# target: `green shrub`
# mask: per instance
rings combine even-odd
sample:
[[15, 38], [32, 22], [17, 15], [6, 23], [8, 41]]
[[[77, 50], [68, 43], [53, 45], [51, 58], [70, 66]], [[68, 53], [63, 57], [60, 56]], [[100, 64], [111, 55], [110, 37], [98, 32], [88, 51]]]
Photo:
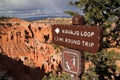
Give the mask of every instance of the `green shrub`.
[[57, 74], [50, 73], [48, 76], [43, 76], [45, 77], [41, 80], [70, 80], [70, 76], [67, 74], [63, 73], [59, 75]]
[[3, 20], [13, 18], [11, 17], [7, 16], [9, 17], [5, 16], [0, 16], [0, 20]]
[[86, 51], [85, 56], [85, 60], [87, 61], [91, 61], [92, 62], [94, 66], [91, 66], [89, 69], [85, 70], [84, 75], [83, 73], [83, 78], [85, 78], [85, 80], [116, 80], [117, 79], [116, 75], [116, 71], [118, 71], [118, 70], [115, 63], [116, 60], [118, 59], [120, 58], [118, 58], [120, 54], [117, 53], [113, 51], [108, 51], [104, 50], [100, 52], [96, 53], [98, 54], [87, 53]]

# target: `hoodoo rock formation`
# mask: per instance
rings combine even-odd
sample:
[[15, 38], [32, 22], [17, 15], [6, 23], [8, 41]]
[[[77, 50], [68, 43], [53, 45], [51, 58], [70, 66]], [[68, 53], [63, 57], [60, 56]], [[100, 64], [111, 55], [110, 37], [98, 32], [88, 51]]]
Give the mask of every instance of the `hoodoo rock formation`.
[[[53, 71], [58, 69], [58, 65], [59, 65], [61, 61], [60, 61], [60, 49], [58, 48], [54, 48], [54, 46], [53, 44], [49, 44], [47, 43], [51, 42], [52, 37], [51, 32], [51, 27], [43, 24], [24, 21], [17, 18], [13, 18], [5, 21], [0, 21], [0, 53], [2, 53], [2, 55], [5, 55], [11, 58], [12, 59], [19, 61], [20, 59], [23, 63], [23, 64], [32, 68], [40, 67], [39, 68], [41, 69], [44, 64], [45, 73], [46, 72], [48, 72]], [[55, 54], [58, 53], [59, 53], [59, 54]]]

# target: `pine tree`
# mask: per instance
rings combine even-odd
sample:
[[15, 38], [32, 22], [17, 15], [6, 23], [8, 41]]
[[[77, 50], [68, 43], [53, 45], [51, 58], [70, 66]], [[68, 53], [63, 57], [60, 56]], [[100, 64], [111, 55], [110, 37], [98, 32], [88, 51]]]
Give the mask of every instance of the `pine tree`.
[[81, 0], [74, 2], [70, 1], [69, 4], [70, 5], [75, 6], [81, 10], [83, 10], [83, 11], [85, 14], [86, 21], [90, 22], [89, 23], [90, 24], [92, 23], [90, 23], [91, 21], [95, 23], [92, 24], [96, 25], [99, 24], [100, 26], [103, 25], [104, 22], [112, 21], [111, 22], [113, 21], [120, 25], [120, 21], [119, 23], [120, 17], [120, 0]]
[[[112, 40], [116, 41], [116, 39], [119, 43], [120, 39], [117, 37], [120, 37], [119, 33], [120, 31], [120, 0], [83, 0], [73, 1], [71, 0], [69, 3], [69, 5], [74, 6], [83, 11], [84, 12], [85, 20], [87, 24], [87, 25], [91, 25], [98, 26], [102, 27], [104, 32], [103, 31], [104, 36], [108, 37], [112, 37]], [[65, 11], [65, 13], [72, 15], [78, 14], [77, 12], [69, 11]], [[111, 46], [109, 42], [112, 42], [107, 39], [104, 41], [108, 43], [105, 43], [105, 47], [109, 47]], [[115, 24], [114, 26], [110, 26], [113, 24]], [[115, 44], [114, 48], [116, 46]], [[118, 42], [117, 44], [119, 44]]]
[[[85, 22], [86, 20], [86, 25], [90, 25], [99, 26], [102, 28], [104, 33], [103, 34], [105, 39], [103, 45], [104, 45], [103, 48], [108, 48], [112, 47], [119, 48], [120, 50], [120, 33], [119, 35], [120, 31], [120, 0], [83, 0], [73, 1], [71, 0], [69, 3], [69, 5], [74, 6], [83, 11], [84, 12]], [[92, 65], [88, 70], [85, 71], [83, 78], [85, 78], [85, 80], [119, 80], [120, 76], [120, 72], [118, 76], [116, 76], [116, 73], [118, 70], [115, 63], [116, 60], [120, 60], [120, 59], [117, 59], [118, 55], [120, 55], [115, 52], [110, 52], [103, 49], [102, 51], [94, 55], [94, 54], [85, 53], [85, 58], [86, 62], [89, 61], [93, 63], [93, 67]], [[79, 13], [71, 11], [65, 11], [65, 13], [72, 15], [79, 14]], [[116, 43], [116, 45], [111, 45], [112, 42]], [[115, 24], [114, 26], [111, 24]]]

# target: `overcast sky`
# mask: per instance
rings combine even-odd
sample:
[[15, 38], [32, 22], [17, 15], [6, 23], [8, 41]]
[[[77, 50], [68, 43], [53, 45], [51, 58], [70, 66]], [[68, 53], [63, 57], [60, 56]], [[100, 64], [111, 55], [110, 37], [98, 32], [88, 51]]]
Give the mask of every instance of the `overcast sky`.
[[[23, 18], [30, 17], [34, 17], [32, 16], [36, 17], [44, 14], [45, 15], [67, 15], [63, 13], [65, 12], [63, 11], [67, 10], [80, 11], [75, 7], [69, 6], [68, 4], [70, 0], [0, 0], [0, 16], [9, 16]], [[78, 0], [73, 0], [76, 1]]]

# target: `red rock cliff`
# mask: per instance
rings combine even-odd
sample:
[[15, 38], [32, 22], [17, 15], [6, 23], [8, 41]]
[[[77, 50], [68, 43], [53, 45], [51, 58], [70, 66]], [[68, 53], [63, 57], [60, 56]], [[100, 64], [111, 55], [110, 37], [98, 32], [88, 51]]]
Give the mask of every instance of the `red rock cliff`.
[[[50, 42], [51, 42], [52, 37], [51, 32], [51, 27], [49, 26], [43, 25], [45, 24], [40, 24], [29, 22], [22, 20], [21, 20], [17, 18], [15, 18], [5, 21], [1, 21], [0, 24], [0, 52], [2, 52], [9, 57], [13, 59], [19, 60], [23, 61], [24, 64], [33, 68], [35, 67], [39, 67], [41, 68], [44, 63], [45, 70], [46, 72], [53, 71], [53, 69], [56, 70], [58, 69], [58, 65], [60, 62], [60, 53], [59, 48], [55, 49], [54, 49], [53, 45], [47, 44]], [[59, 54], [56, 54], [56, 52], [59, 53]]]

